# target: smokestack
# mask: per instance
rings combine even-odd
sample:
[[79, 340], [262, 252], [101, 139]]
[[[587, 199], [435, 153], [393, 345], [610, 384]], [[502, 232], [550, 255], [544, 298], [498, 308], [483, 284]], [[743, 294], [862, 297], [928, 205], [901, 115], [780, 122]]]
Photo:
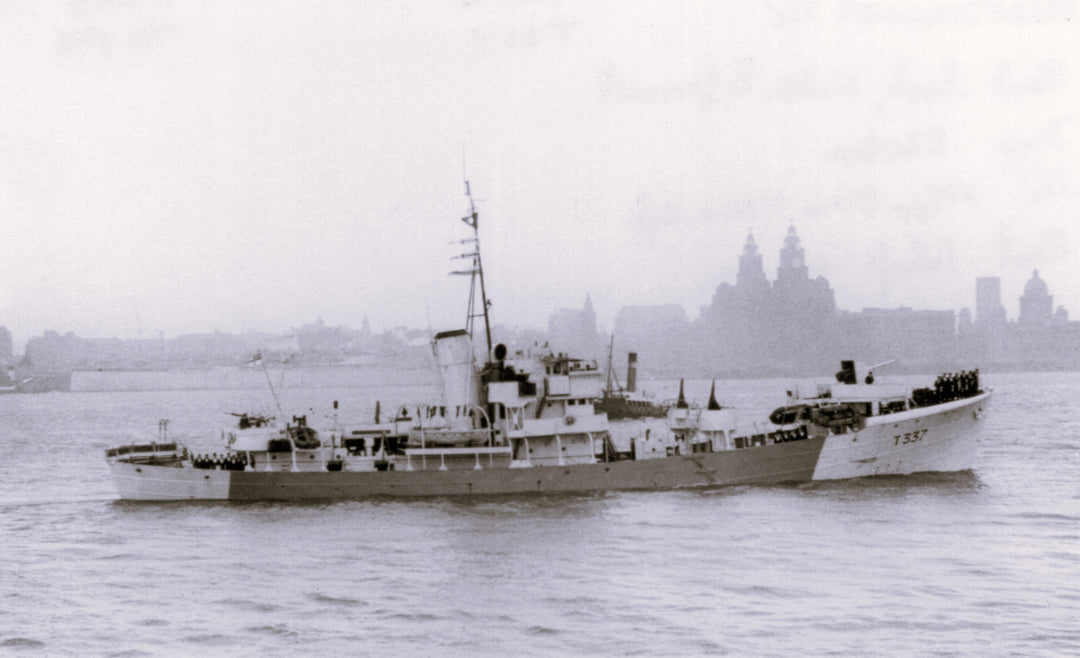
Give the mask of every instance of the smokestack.
[[471, 429], [470, 414], [478, 400], [475, 378], [474, 357], [472, 340], [465, 330], [441, 332], [435, 335], [433, 344], [435, 359], [441, 378], [444, 405], [453, 410], [454, 417], [461, 426], [453, 429]]
[[627, 392], [636, 392], [636, 374], [637, 354], [634, 352], [629, 352], [628, 357], [627, 388]]

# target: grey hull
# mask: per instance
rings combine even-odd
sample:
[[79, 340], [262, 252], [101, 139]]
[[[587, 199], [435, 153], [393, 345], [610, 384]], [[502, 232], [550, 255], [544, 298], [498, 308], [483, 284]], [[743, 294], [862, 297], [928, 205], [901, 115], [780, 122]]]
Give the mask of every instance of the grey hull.
[[670, 489], [691, 487], [798, 482], [932, 471], [959, 471], [974, 467], [978, 432], [983, 423], [990, 396], [987, 392], [973, 397], [916, 410], [872, 418], [861, 430], [836, 435], [715, 452], [605, 463], [511, 468], [506, 466], [477, 469], [440, 470], [435, 467], [417, 470], [357, 471], [234, 471], [134, 464], [119, 459], [109, 464], [122, 500], [327, 500], [393, 496], [410, 497]]
[[824, 441], [813, 439], [748, 449], [641, 460], [579, 465], [455, 470], [300, 472], [220, 471], [113, 463], [111, 467], [123, 500], [326, 500], [394, 496], [407, 497], [476, 495], [617, 490], [644, 490], [743, 484], [765, 484], [811, 480]]

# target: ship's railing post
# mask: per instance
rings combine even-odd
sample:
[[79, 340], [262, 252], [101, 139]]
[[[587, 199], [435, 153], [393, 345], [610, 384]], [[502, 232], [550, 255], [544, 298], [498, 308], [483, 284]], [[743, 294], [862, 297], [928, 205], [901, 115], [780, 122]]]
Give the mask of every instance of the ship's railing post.
[[485, 409], [479, 405], [475, 404], [470, 404], [469, 406], [475, 409], [480, 411], [481, 415], [484, 417], [487, 428], [489, 432], [489, 445], [492, 443], [495, 429]]
[[419, 425], [421, 440], [421, 447], [425, 452], [422, 452], [422, 470], [426, 470], [426, 433], [423, 422], [423, 415], [418, 412], [419, 420]]
[[493, 416], [489, 424], [489, 434], [487, 443], [488, 447], [494, 446], [494, 435], [497, 428], [495, 427], [493, 423], [499, 420], [499, 414], [497, 410], [501, 407], [504, 428], [507, 423], [507, 419], [509, 415], [507, 412], [507, 407], [503, 402], [493, 403], [493, 408], [492, 410]]
[[287, 424], [286, 425], [285, 435], [289, 442], [291, 447], [291, 453], [290, 451], [292, 467], [290, 471], [295, 472], [299, 470], [296, 459], [296, 453], [297, 447], [292, 436], [288, 430], [289, 428]]

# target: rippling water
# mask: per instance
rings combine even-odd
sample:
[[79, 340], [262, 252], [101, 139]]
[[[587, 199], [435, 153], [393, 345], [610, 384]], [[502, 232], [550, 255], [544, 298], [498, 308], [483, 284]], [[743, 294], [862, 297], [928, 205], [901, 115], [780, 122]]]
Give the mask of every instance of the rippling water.
[[[226, 412], [266, 408], [269, 396], [258, 390], [197, 390], [0, 396], [0, 447], [0, 652], [73, 655], [328, 655], [582, 655], [1074, 655], [1080, 652], [1080, 424], [1073, 400], [1080, 398], [1080, 373], [985, 375], [996, 392], [975, 471], [791, 486], [737, 487], [690, 491], [308, 504], [141, 504], [117, 502], [102, 455], [106, 445], [151, 437], [163, 416], [195, 450], [213, 450]], [[321, 418], [338, 398], [342, 423], [370, 418], [377, 388], [287, 388], [282, 405]], [[781, 402], [785, 381], [718, 382], [718, 396], [760, 414]], [[423, 399], [431, 391], [399, 386], [384, 394], [385, 400]], [[687, 382], [688, 394], [704, 402], [710, 382]], [[673, 395], [677, 382], [659, 382], [658, 394]]]

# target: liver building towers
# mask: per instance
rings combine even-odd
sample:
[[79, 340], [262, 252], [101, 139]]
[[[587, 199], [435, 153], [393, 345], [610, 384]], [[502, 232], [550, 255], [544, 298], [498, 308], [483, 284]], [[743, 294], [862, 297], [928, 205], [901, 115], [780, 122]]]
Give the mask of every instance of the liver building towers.
[[804, 251], [794, 227], [790, 226], [785, 239], [775, 281], [770, 282], [765, 274], [761, 255], [752, 234], [748, 236], [742, 250], [735, 286], [723, 282], [716, 288], [711, 305], [702, 308], [700, 330], [723, 361], [748, 376], [756, 369], [768, 370], [781, 369], [812, 370], [831, 367], [832, 357], [827, 348], [835, 343], [836, 313], [834, 293], [824, 277], [810, 278]]

